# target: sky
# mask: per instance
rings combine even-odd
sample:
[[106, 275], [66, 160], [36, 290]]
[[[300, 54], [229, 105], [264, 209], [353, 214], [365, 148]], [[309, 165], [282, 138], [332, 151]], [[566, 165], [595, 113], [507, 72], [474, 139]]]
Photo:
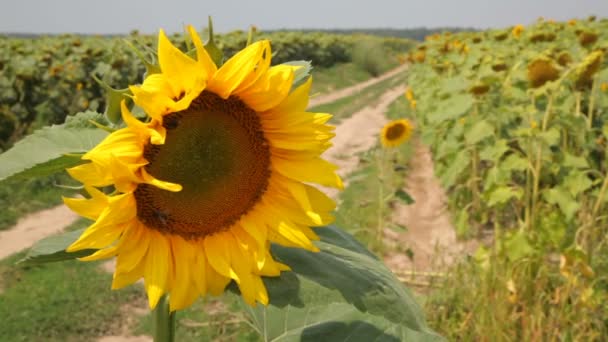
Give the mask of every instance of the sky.
[[305, 1], [275, 0], [240, 1], [232, 0], [65, 0], [0, 0], [0, 33], [54, 33], [121, 34], [136, 29], [143, 33], [155, 33], [160, 27], [170, 32], [182, 31], [185, 24], [192, 24], [196, 27], [206, 27], [207, 16], [212, 15], [216, 32], [226, 32], [237, 29], [246, 30], [253, 24], [263, 30], [290, 28], [399, 28], [428, 27], [473, 27], [478, 28], [505, 27], [517, 24], [529, 24], [540, 16], [561, 21], [573, 18], [585, 18], [591, 14], [608, 18], [608, 0], [395, 0], [309, 0]]

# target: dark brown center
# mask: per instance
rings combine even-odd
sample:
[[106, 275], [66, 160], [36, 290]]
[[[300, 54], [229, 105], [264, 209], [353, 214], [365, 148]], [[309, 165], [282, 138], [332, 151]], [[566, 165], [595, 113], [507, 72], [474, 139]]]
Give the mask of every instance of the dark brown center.
[[395, 140], [401, 137], [405, 130], [405, 126], [401, 123], [398, 123], [391, 126], [387, 129], [386, 138], [389, 140]]
[[147, 226], [164, 233], [176, 234], [188, 239], [195, 239], [226, 230], [257, 203], [267, 188], [270, 175], [270, 150], [263, 133], [258, 114], [236, 97], [231, 97], [225, 100], [210, 92], [205, 91], [185, 110], [164, 116], [163, 125], [168, 130], [164, 145], [147, 144], [143, 156], [150, 162], [144, 168], [157, 179], [182, 185], [183, 189], [178, 192], [171, 192], [146, 184], [140, 184], [135, 191], [138, 218]]

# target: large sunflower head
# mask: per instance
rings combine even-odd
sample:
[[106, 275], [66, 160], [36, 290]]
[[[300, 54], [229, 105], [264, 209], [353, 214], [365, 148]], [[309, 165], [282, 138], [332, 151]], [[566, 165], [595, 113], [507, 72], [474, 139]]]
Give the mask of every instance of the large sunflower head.
[[[250, 45], [219, 67], [212, 61], [195, 30], [188, 27], [196, 51], [194, 58], [175, 47], [161, 29], [158, 41], [158, 59], [161, 72], [147, 76], [142, 85], [130, 86], [134, 103], [145, 111], [147, 118], [142, 121], [135, 118], [123, 103], [122, 114], [126, 127], [115, 131], [82, 158], [88, 163], [69, 169], [69, 173], [84, 184], [90, 199], [65, 199], [65, 203], [78, 213], [95, 221], [68, 250], [99, 249], [84, 260], [94, 260], [116, 256], [117, 261], [112, 288], [121, 288], [143, 277], [150, 304], [153, 308], [163, 294], [170, 293], [171, 310], [187, 307], [199, 296], [220, 294], [232, 279], [236, 282], [246, 302], [268, 304], [268, 295], [260, 277], [278, 275], [289, 267], [274, 260], [269, 251], [270, 243], [316, 251], [311, 241], [319, 238], [309, 227], [330, 223], [334, 202], [309, 183], [342, 188], [335, 166], [319, 157], [330, 145], [334, 127], [325, 124], [331, 115], [306, 112], [311, 79], [292, 90], [296, 67], [288, 65], [271, 66], [271, 47], [269, 41], [261, 41]], [[101, 191], [101, 187], [113, 189], [109, 195]]]
[[384, 126], [381, 132], [381, 142], [384, 147], [389, 148], [396, 147], [407, 141], [411, 136], [413, 129], [413, 125], [409, 120], [405, 119], [398, 119], [390, 122]]

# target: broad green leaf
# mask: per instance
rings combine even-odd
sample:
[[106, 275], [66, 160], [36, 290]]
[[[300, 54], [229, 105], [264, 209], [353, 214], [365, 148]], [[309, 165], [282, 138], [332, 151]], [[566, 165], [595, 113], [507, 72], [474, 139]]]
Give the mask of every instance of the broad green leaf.
[[581, 204], [575, 200], [575, 198], [567, 191], [559, 187], [555, 187], [543, 192], [543, 196], [548, 203], [553, 204], [557, 204], [561, 210], [564, 214], [567, 220], [571, 220], [580, 208]]
[[470, 158], [469, 153], [465, 150], [461, 150], [455, 157], [452, 161], [448, 162], [448, 167], [440, 174], [440, 179], [444, 187], [450, 187], [455, 184], [458, 179], [463, 171], [469, 166], [470, 162]]
[[539, 133], [538, 135], [541, 140], [545, 142], [548, 146], [552, 146], [557, 145], [560, 141], [560, 139], [561, 135], [559, 129], [555, 128], [552, 128], [544, 132]]
[[100, 129], [86, 128], [66, 128], [61, 124], [41, 129], [26, 137], [14, 145], [14, 147], [0, 155], [0, 181], [4, 181], [10, 178], [24, 178], [45, 176], [82, 163], [78, 157], [69, 154], [81, 154], [86, 152], [103, 140], [108, 133]]
[[506, 139], [500, 139], [493, 144], [489, 145], [482, 149], [479, 155], [481, 160], [487, 160], [491, 161], [496, 162], [509, 150]]
[[395, 197], [399, 199], [404, 203], [410, 205], [408, 204], [413, 204], [415, 201], [407, 192], [402, 189], [398, 189], [395, 193]]
[[581, 169], [585, 169], [590, 167], [586, 159], [582, 156], [575, 156], [567, 152], [564, 152], [564, 158], [562, 164], [563, 166]]
[[483, 120], [478, 121], [466, 132], [465, 137], [467, 144], [472, 145], [476, 144], [480, 141], [494, 134], [494, 127], [489, 123], [485, 120], [481, 119]]
[[521, 188], [517, 188], [504, 186], [498, 188], [491, 192], [488, 199], [488, 206], [494, 206], [497, 204], [503, 204], [507, 203], [510, 199], [515, 198], [520, 200], [523, 195], [523, 191]]
[[[383, 341], [442, 341], [439, 336], [417, 332], [387, 320], [381, 317], [360, 312], [353, 306], [346, 303], [318, 301], [314, 304], [298, 305], [288, 305], [282, 308], [271, 306], [265, 308], [261, 306], [254, 308], [243, 304], [243, 308], [251, 315], [253, 326], [259, 333], [263, 341], [283, 342], [292, 341], [350, 341], [354, 342]], [[316, 291], [309, 281], [304, 280], [300, 290], [304, 295], [309, 291]]]
[[527, 160], [526, 159], [521, 157], [516, 154], [510, 154], [500, 165], [501, 168], [506, 170], [513, 171], [513, 170], [518, 171], [523, 171], [527, 168], [529, 164]]
[[592, 187], [593, 183], [586, 173], [577, 170], [573, 170], [566, 176], [563, 182], [563, 186], [565, 186], [568, 190], [572, 196], [576, 197], [581, 193]]
[[81, 229], [73, 231], [51, 236], [37, 242], [28, 252], [24, 258], [19, 262], [27, 265], [31, 265], [68, 260], [88, 256], [95, 252], [94, 248], [71, 253], [66, 252], [65, 249], [78, 239], [85, 229]]
[[473, 99], [471, 95], [467, 94], [460, 94], [456, 95], [453, 95], [446, 100], [440, 103], [436, 110], [428, 114], [427, 118], [429, 122], [434, 124], [442, 122], [448, 120], [452, 120], [458, 118], [463, 115], [467, 113], [471, 108], [473, 104]]
[[307, 61], [293, 61], [284, 63], [286, 65], [297, 66], [299, 67], [295, 72], [294, 78], [291, 89], [292, 91], [298, 87], [305, 82], [308, 78], [313, 68], [311, 62]]
[[504, 251], [509, 259], [513, 261], [516, 261], [529, 256], [532, 256], [535, 252], [534, 248], [530, 244], [528, 240], [524, 231], [520, 230], [512, 234], [505, 237], [504, 246]]
[[272, 251], [277, 260], [290, 266], [293, 272], [283, 272], [280, 277], [263, 278], [270, 297], [270, 306], [245, 307], [251, 313], [254, 326], [259, 330], [265, 341], [298, 341], [334, 332], [332, 336], [339, 340], [343, 333], [348, 337], [348, 332], [360, 332], [349, 337], [355, 341], [369, 341], [368, 337], [378, 338], [389, 341], [393, 340], [414, 339], [423, 341], [440, 339], [425, 323], [422, 310], [415, 301], [412, 295], [399, 281], [384, 264], [351, 236], [343, 231], [331, 226], [314, 229], [322, 239], [315, 244], [322, 250], [316, 253], [294, 248], [289, 248], [273, 245]]

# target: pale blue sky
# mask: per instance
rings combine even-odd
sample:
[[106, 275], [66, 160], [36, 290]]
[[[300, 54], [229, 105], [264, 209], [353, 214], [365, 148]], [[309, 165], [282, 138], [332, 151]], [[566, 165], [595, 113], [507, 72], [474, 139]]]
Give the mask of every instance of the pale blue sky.
[[608, 0], [389, 0], [309, 0], [305, 1], [277, 0], [240, 1], [234, 0], [93, 0], [0, 0], [0, 32], [55, 33], [126, 33], [133, 29], [148, 33], [156, 32], [160, 26], [171, 32], [180, 31], [184, 24], [191, 23], [198, 27], [204, 26], [208, 15], [213, 15], [216, 31], [222, 32], [238, 29], [247, 29], [251, 23], [263, 29], [294, 28], [358, 28], [381, 27], [406, 28], [425, 26], [430, 27], [446, 26], [503, 27], [519, 23], [529, 24], [539, 16], [560, 20], [576, 17], [586, 17], [592, 14], [602, 17], [608, 17]]

